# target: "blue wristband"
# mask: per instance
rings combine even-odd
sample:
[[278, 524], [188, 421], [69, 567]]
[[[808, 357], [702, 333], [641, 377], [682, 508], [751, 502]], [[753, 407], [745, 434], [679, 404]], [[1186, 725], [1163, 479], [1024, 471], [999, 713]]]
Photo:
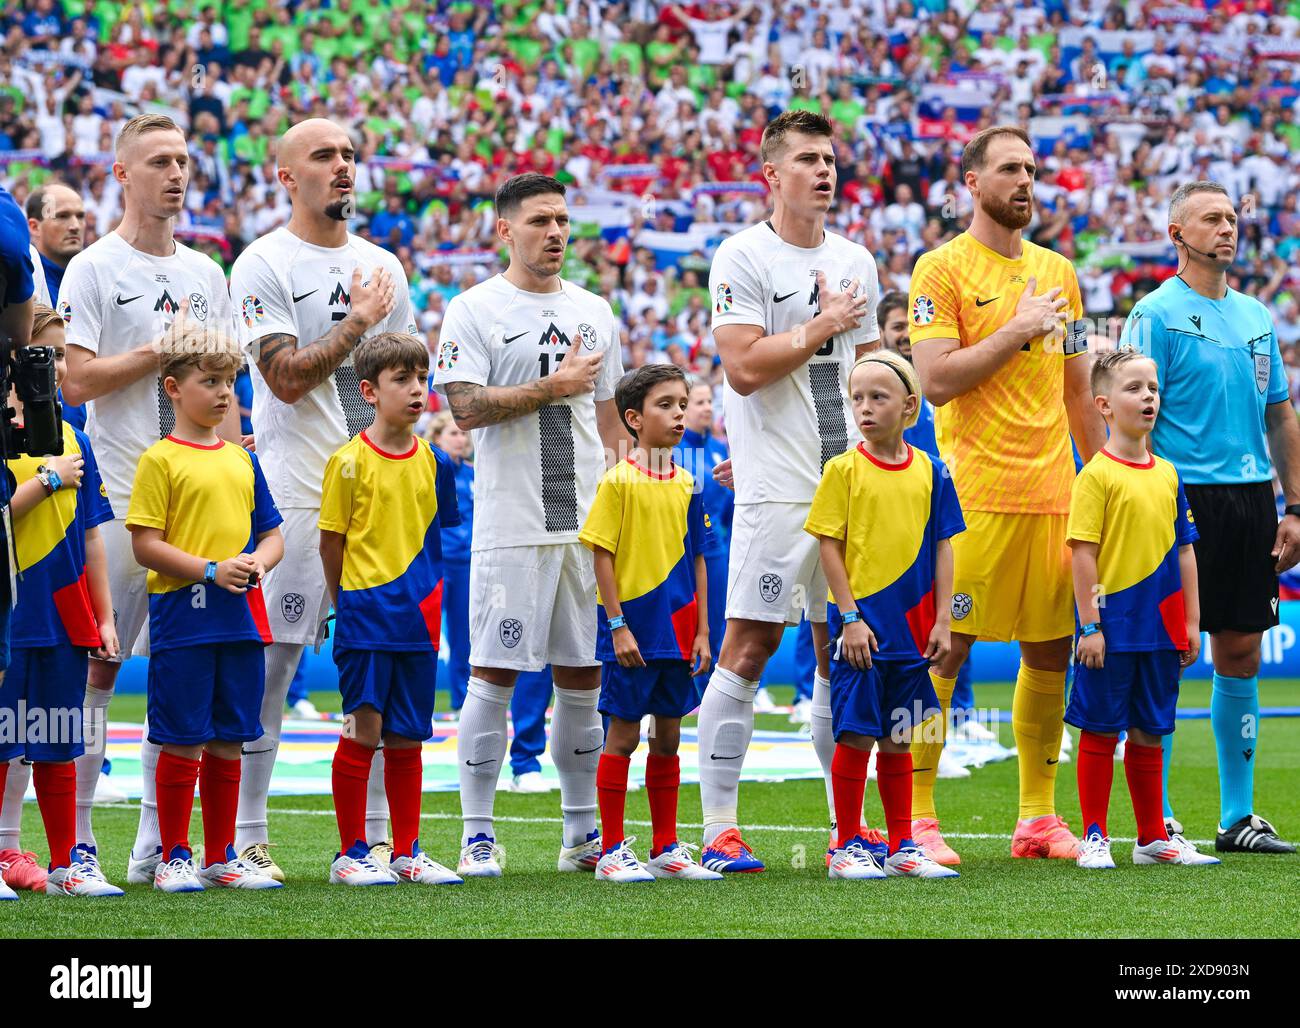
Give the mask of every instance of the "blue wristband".
[[1081, 637], [1085, 637], [1102, 632], [1102, 625], [1098, 622], [1088, 623], [1090, 624], [1081, 625], [1080, 632]]
[[204, 577], [204, 581], [209, 584], [215, 584], [218, 564], [214, 561], [209, 561], [205, 569]]
[[626, 617], [620, 614], [608, 619], [607, 626], [611, 632], [620, 628], [626, 627]]
[[851, 610], [843, 613], [841, 616], [842, 623], [846, 624], [860, 622], [862, 619], [860, 612], [856, 610]]

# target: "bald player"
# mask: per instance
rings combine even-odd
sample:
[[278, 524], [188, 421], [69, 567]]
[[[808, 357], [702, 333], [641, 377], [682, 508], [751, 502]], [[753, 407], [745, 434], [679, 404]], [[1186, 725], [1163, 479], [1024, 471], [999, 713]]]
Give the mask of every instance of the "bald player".
[[[182, 209], [191, 170], [184, 133], [169, 117], [153, 114], [132, 118], [116, 138], [113, 174], [123, 193], [124, 213], [119, 226], [70, 259], [55, 308], [66, 322], [67, 374], [62, 389], [67, 404], [91, 403], [87, 423], [115, 520], [101, 526], [121, 651], [117, 660], [90, 660], [84, 724], [101, 727], [120, 666], [136, 646], [145, 653], [147, 614], [146, 571], [136, 564], [125, 520], [137, 463], [143, 451], [171, 432], [176, 419], [159, 377], [160, 342], [164, 336], [208, 327], [229, 332], [232, 314], [222, 270], [211, 258], [173, 239], [174, 220]], [[139, 828], [128, 866], [128, 883], [151, 883], [160, 854], [154, 777], [159, 749], [146, 737], [141, 748], [143, 791]], [[96, 853], [90, 810], [105, 755], [102, 744], [77, 759], [77, 843]], [[233, 408], [221, 434], [238, 441], [238, 414]]]
[[[395, 256], [348, 231], [347, 220], [355, 211], [355, 149], [346, 129], [327, 120], [311, 119], [294, 126], [278, 141], [277, 174], [293, 205], [289, 223], [252, 243], [234, 263], [230, 288], [242, 340], [250, 361], [254, 395], [252, 413], [258, 452], [272, 494], [283, 516], [284, 559], [267, 580], [265, 600], [274, 643], [267, 648], [261, 740], [245, 744], [235, 846], [241, 857], [281, 881], [284, 875], [268, 854], [267, 798], [279, 741], [287, 692], [305, 647], [322, 642], [329, 602], [319, 548], [318, 520], [325, 464], [331, 455], [374, 420], [374, 409], [363, 400], [351, 353], [364, 337], [388, 331], [416, 333], [404, 271]], [[367, 807], [367, 843], [387, 847], [387, 811], [380, 749], [372, 766]]]

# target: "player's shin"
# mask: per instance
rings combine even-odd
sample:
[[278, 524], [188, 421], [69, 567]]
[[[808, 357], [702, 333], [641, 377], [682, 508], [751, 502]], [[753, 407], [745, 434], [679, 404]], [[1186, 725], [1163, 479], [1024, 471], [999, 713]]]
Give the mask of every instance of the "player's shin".
[[630, 758], [616, 754], [604, 753], [599, 756], [597, 772], [597, 783], [602, 837], [601, 842], [603, 852], [607, 852], [625, 839], [624, 817]]
[[680, 780], [679, 756], [650, 753], [647, 758], [646, 773], [646, 787], [652, 822], [652, 841], [651, 858], [656, 857], [677, 840], [677, 815]]
[[868, 772], [869, 752], [838, 743], [834, 748], [832, 762], [832, 775], [834, 812], [838, 835], [835, 845], [837, 849], [844, 848], [858, 833], [859, 823]]
[[[419, 833], [422, 780], [422, 747], [418, 745], [409, 747], [385, 747], [382, 773], [386, 794], [386, 806], [392, 812], [394, 853], [398, 856], [413, 856]], [[367, 810], [367, 832], [371, 826]]]
[[[836, 749], [832, 726], [832, 716], [829, 679], [815, 673], [811, 706], [811, 731], [813, 746], [823, 771], [826, 788], [829, 813], [832, 820], [839, 822], [834, 794], [832, 765]], [[852, 834], [856, 834], [857, 824], [850, 824], [843, 827], [855, 829]]]
[[192, 813], [195, 788], [200, 768], [200, 762], [164, 751], [159, 754], [156, 773], [160, 833], [164, 860], [172, 860], [175, 849], [190, 850], [188, 830]]
[[597, 792], [596, 773], [604, 738], [601, 716], [598, 711], [599, 690], [563, 689], [556, 686], [551, 738], [551, 757], [559, 776], [563, 822], [563, 846], [567, 848], [582, 845], [596, 828]]
[[0, 762], [0, 850], [19, 849], [22, 806], [26, 790], [31, 778], [31, 767], [20, 758], [14, 758], [8, 762]]
[[1076, 766], [1077, 782], [1084, 835], [1089, 835], [1096, 831], [1104, 838], [1108, 836], [1107, 821], [1109, 803], [1113, 782], [1116, 736], [1099, 734], [1085, 730], [1080, 733], [1079, 749]]
[[72, 763], [42, 763], [35, 764], [33, 774], [35, 781], [37, 799], [49, 846], [51, 867], [55, 868], [68, 866], [70, 852], [76, 844], [76, 771]]
[[934, 791], [940, 757], [944, 749], [948, 719], [952, 697], [956, 684], [956, 677], [945, 677], [932, 670], [929, 676], [940, 706], [940, 713], [920, 725], [914, 733], [911, 749], [913, 768], [911, 801], [913, 819], [937, 818], [934, 799]]
[[468, 845], [470, 839], [480, 834], [495, 838], [493, 822], [496, 787], [507, 748], [507, 714], [514, 687], [500, 687], [471, 676], [458, 727], [457, 747], [461, 804], [464, 824], [462, 846]]
[[155, 854], [161, 847], [156, 786], [156, 771], [161, 747], [148, 740], [148, 725], [147, 716], [142, 731], [141, 752], [142, 798], [136, 836], [131, 852], [133, 858], [144, 858]]
[[386, 782], [386, 748], [382, 746], [375, 751], [368, 781], [365, 817], [365, 841], [372, 846], [389, 842], [390, 801], [388, 797]]
[[912, 809], [911, 804], [912, 782], [912, 757], [910, 752], [891, 752], [881, 749], [877, 754], [877, 783], [882, 802], [889, 839], [890, 853], [897, 853], [902, 844], [911, 838]]
[[206, 750], [201, 757], [199, 772], [199, 792], [201, 804], [204, 839], [204, 865], [223, 863], [227, 860], [227, 848], [234, 843], [236, 813], [238, 802], [241, 771], [241, 760], [237, 757], [223, 759]]
[[333, 759], [331, 780], [334, 804], [340, 839], [340, 852], [346, 853], [359, 841], [364, 842], [366, 789], [372, 763], [374, 750], [349, 738], [341, 737]]
[[90, 846], [96, 845], [92, 824], [92, 810], [95, 794], [105, 757], [107, 710], [113, 694], [111, 683], [107, 689], [87, 688], [83, 709], [83, 738], [96, 741], [96, 745], [88, 746], [85, 753], [76, 759], [77, 791], [76, 795], [77, 817], [77, 841]]
[[1012, 707], [1012, 725], [1018, 753], [1020, 800], [1019, 819], [1024, 820], [1055, 814], [1054, 790], [1063, 729], [1065, 672], [1030, 668], [1022, 662], [1019, 667]]
[[239, 801], [236, 822], [235, 848], [240, 854], [252, 844], [269, 842], [267, 803], [273, 771], [279, 747], [285, 701], [305, 646], [293, 643], [274, 643], [266, 648], [264, 688], [260, 722], [264, 733], [262, 737], [243, 746]]
[[726, 668], [717, 667], [700, 708], [698, 718], [698, 740], [705, 846], [729, 829], [738, 827], [738, 786], [744, 758], [754, 731], [753, 701], [759, 682], [745, 680]]
[[1242, 818], [1254, 813], [1253, 804], [1254, 757], [1258, 746], [1259, 716], [1258, 677], [1238, 678], [1223, 676], [1215, 673], [1211, 698], [1211, 721], [1217, 754], [1220, 789], [1220, 827], [1229, 828]]
[[1130, 736], [1126, 746], [1124, 765], [1129, 789], [1132, 799], [1137, 827], [1138, 846], [1167, 839], [1164, 826], [1161, 787], [1162, 754], [1159, 746], [1138, 745]]

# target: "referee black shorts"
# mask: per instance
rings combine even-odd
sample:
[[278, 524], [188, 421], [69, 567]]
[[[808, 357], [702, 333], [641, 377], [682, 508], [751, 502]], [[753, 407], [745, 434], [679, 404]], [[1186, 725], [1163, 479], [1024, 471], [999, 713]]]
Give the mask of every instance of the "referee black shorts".
[[1202, 630], [1212, 634], [1224, 630], [1245, 633], [1262, 632], [1278, 624], [1278, 579], [1272, 554], [1279, 520], [1271, 482], [1232, 485], [1184, 485], [1185, 494], [1200, 538], [1194, 545], [1197, 566]]

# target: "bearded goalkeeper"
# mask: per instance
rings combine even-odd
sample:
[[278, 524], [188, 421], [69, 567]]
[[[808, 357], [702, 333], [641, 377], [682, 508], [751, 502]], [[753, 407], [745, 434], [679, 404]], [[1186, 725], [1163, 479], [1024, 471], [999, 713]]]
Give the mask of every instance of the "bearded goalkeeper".
[[[957, 673], [976, 639], [1019, 641], [1021, 658], [1012, 707], [1012, 722], [1019, 762], [1019, 818], [1012, 842], [1012, 856], [1075, 858], [1078, 841], [1055, 811], [1054, 788], [1063, 726], [1064, 692], [1074, 626], [1066, 527], [1074, 469], [1070, 435], [1086, 461], [1105, 443], [1105, 428], [1090, 398], [1085, 325], [1076, 274], [1067, 258], [1021, 238], [1032, 217], [1036, 163], [1027, 133], [1013, 126], [995, 126], [979, 132], [962, 151], [962, 176], [976, 204], [969, 230], [919, 259], [912, 277], [908, 322], [914, 362], [927, 396], [936, 407], [936, 433], [941, 457], [951, 470], [968, 529], [953, 540], [952, 651], [931, 677], [946, 718]], [[931, 731], [914, 741], [913, 838], [933, 860], [952, 866], [961, 860], [942, 838], [932, 795], [943, 733]]]

